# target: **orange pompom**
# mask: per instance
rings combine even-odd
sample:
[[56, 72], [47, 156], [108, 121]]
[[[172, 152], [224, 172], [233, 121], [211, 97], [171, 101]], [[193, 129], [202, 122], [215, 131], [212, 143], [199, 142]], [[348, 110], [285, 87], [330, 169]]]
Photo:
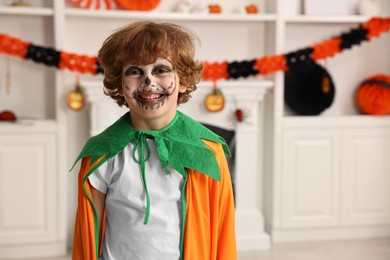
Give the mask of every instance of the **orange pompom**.
[[357, 104], [362, 111], [366, 114], [375, 115], [383, 115], [390, 114], [390, 76], [379, 74], [372, 76], [368, 78], [360, 84], [356, 93], [356, 98]]

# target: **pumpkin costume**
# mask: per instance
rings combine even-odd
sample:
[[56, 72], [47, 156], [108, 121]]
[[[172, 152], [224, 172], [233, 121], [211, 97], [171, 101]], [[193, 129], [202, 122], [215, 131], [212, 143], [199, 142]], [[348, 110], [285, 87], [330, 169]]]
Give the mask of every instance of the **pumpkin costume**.
[[[160, 130], [140, 131], [133, 128], [130, 123], [130, 116], [129, 112], [100, 134], [89, 139], [75, 162], [82, 159], [78, 180], [78, 205], [75, 224], [72, 260], [97, 260], [102, 243], [99, 239], [100, 232], [104, 238], [104, 226], [99, 230], [97, 216], [91, 195], [91, 187], [87, 178], [101, 165], [106, 161], [122, 151], [127, 144], [134, 142], [142, 154], [148, 149], [146, 138], [151, 138], [155, 142], [161, 166], [168, 172], [168, 164], [184, 177], [184, 185], [182, 191], [182, 208], [183, 212], [182, 231], [180, 250], [180, 259], [191, 260], [208, 260], [221, 259], [225, 260], [236, 259], [236, 248], [234, 206], [232, 188], [229, 171], [226, 161], [225, 154], [230, 154], [227, 144], [223, 139], [192, 119], [177, 110], [175, 117], [170, 124]], [[150, 209], [150, 201], [146, 200], [145, 222], [147, 226], [149, 214], [154, 214]], [[141, 175], [144, 175], [142, 166], [145, 162], [140, 159]]]

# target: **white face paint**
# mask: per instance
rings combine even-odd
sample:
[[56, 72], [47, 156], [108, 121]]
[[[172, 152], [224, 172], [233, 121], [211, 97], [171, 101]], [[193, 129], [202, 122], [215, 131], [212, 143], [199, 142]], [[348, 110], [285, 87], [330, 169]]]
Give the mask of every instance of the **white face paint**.
[[182, 93], [186, 91], [186, 87], [180, 85], [178, 76], [174, 69], [172, 64], [168, 59], [162, 58], [158, 58], [154, 63], [146, 65], [129, 64], [124, 67], [122, 75], [122, 94], [130, 109], [132, 120], [137, 120], [137, 122], [145, 122], [151, 119], [161, 119], [160, 122], [168, 122], [173, 119], [176, 112], [179, 91]]
[[157, 109], [164, 105], [168, 98], [175, 92], [177, 87], [176, 76], [172, 65], [167, 59], [157, 59], [155, 63], [143, 66], [135, 65], [130, 65], [126, 66], [123, 72], [123, 94], [126, 99], [134, 99], [141, 108], [148, 109]]

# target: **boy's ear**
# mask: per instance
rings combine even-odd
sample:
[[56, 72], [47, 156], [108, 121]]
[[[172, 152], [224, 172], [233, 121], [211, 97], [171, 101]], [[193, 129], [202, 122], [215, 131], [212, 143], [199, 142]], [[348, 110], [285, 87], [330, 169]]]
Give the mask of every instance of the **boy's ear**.
[[187, 86], [181, 85], [179, 87], [179, 93], [185, 93], [187, 90]]
[[123, 94], [123, 87], [121, 87], [118, 92], [119, 96], [123, 96], [121, 97], [125, 96]]

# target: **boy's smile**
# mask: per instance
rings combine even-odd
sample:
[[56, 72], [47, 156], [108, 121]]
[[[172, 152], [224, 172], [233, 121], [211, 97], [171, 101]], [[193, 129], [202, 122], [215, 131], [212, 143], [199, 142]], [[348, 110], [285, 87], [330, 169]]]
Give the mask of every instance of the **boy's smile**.
[[[157, 86], [155, 87], [146, 85], [146, 83], [144, 88], [139, 88], [135, 91], [133, 92], [132, 97], [137, 100], [139, 106], [140, 106], [146, 109], [157, 109], [161, 106], [164, 105], [165, 100], [175, 92], [174, 82], [171, 82], [171, 85], [167, 87], [166, 88]], [[150, 80], [147, 76], [145, 80], [145, 81], [149, 80], [148, 82], [150, 82]]]
[[126, 101], [130, 109], [132, 117], [144, 120], [157, 119], [163, 120], [164, 122], [172, 120], [176, 112], [178, 96], [178, 92], [185, 92], [186, 87], [180, 85], [178, 76], [169, 60], [164, 58], [158, 58], [154, 63], [146, 65], [138, 65], [130, 64], [124, 67], [123, 72], [122, 94]]

